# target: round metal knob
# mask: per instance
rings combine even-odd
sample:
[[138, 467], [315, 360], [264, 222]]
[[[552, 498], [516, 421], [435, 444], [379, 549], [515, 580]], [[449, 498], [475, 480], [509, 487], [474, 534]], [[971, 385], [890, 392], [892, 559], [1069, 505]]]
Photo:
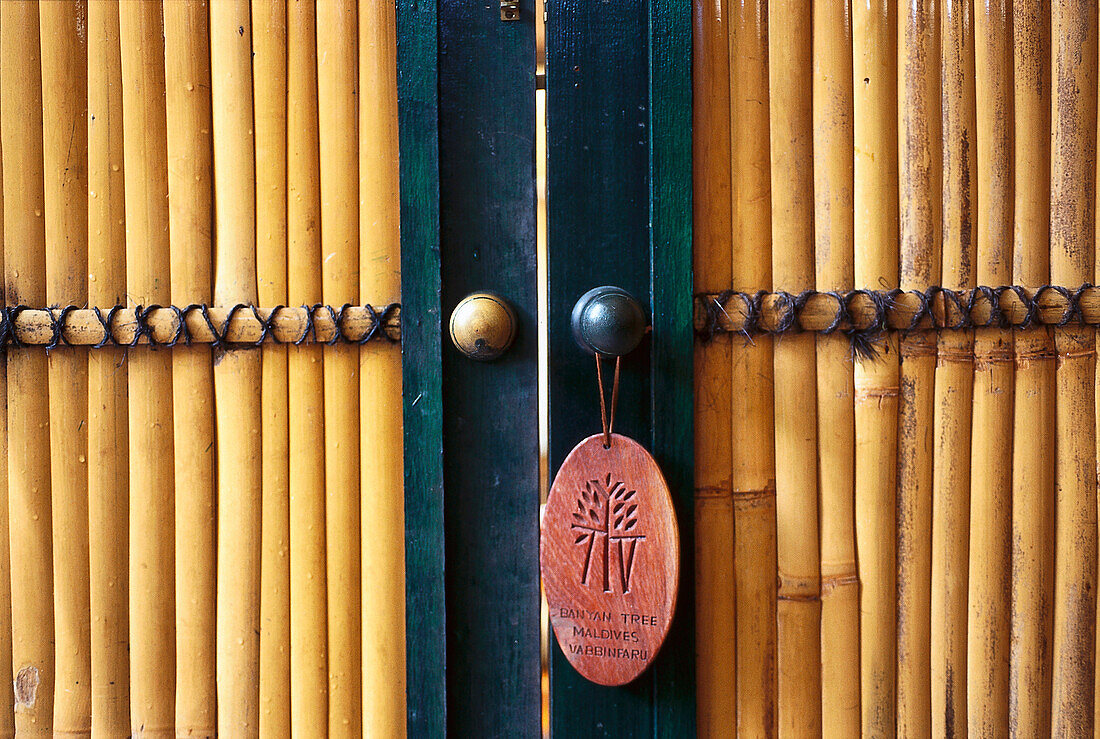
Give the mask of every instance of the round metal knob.
[[620, 356], [628, 353], [638, 346], [646, 331], [646, 316], [641, 306], [631, 295], [621, 288], [610, 286], [601, 286], [588, 291], [576, 302], [571, 315], [571, 327], [575, 339], [582, 349], [605, 356]]
[[515, 336], [517, 320], [513, 309], [502, 297], [490, 292], [476, 292], [467, 296], [458, 303], [450, 316], [449, 329], [451, 339], [456, 348], [468, 358], [483, 361], [493, 360], [501, 356], [511, 344]]

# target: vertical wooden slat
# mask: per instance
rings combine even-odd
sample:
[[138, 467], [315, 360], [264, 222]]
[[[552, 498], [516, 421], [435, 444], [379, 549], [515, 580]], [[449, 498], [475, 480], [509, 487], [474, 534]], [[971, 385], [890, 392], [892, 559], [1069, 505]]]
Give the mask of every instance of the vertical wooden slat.
[[[54, 732], [79, 735], [91, 729], [90, 605], [88, 580], [87, 359], [86, 350], [62, 347], [47, 353], [50, 382], [50, 453], [54, 571], [55, 677]], [[87, 296], [87, 53], [84, 2], [39, 4], [42, 41], [42, 120], [46, 253], [46, 302], [51, 306], [81, 305]]]
[[[214, 394], [212, 358], [209, 346], [177, 346], [171, 350], [173, 393], [176, 546], [176, 681], [175, 724], [177, 734], [213, 734], [217, 725], [216, 646], [216, 579], [217, 573], [214, 427]], [[212, 274], [211, 227], [212, 212], [211, 169], [212, 164], [209, 35], [207, 3], [203, 0], [164, 3], [164, 25], [171, 291], [173, 304], [210, 303]]]
[[[12, 615], [12, 659], [16, 730], [20, 733], [49, 735], [53, 719], [54, 655], [50, 481], [49, 458], [47, 360], [42, 352], [8, 352], [8, 474]], [[38, 7], [34, 2], [17, 2], [0, 4], [0, 144], [4, 152], [5, 293], [8, 304], [45, 304], [45, 256], [42, 115]]]
[[[964, 736], [967, 723], [966, 705], [968, 582], [969, 565], [971, 409], [973, 381], [973, 331], [963, 330], [939, 332], [935, 381], [932, 511], [931, 674], [931, 734]], [[974, 287], [975, 273], [977, 199], [973, 20], [971, 0], [942, 4], [941, 47], [943, 157], [943, 248], [940, 286], [957, 291]]]
[[[129, 351], [130, 551], [129, 578], [131, 706], [131, 730], [148, 735], [170, 735], [173, 731], [175, 687], [174, 608], [174, 564], [172, 367], [170, 353], [139, 347]], [[164, 279], [164, 266], [169, 263], [165, 89], [161, 7], [152, 3], [120, 3], [120, 39], [124, 120], [127, 297], [131, 305], [170, 304], [170, 282]]]
[[[329, 674], [329, 730], [341, 736], [361, 734], [362, 706], [361, 619], [360, 503], [358, 350], [354, 346], [338, 345], [324, 348], [325, 394], [325, 488], [328, 598]], [[357, 37], [356, 7], [352, 0], [319, 4], [317, 14], [318, 102], [320, 117], [322, 295], [326, 304], [337, 306], [357, 302], [359, 286], [358, 182]]]
[[[12, 662], [12, 624], [10, 535], [8, 497], [8, 456], [6, 452], [0, 454], [0, 666], [10, 666]], [[15, 735], [14, 691], [3, 690], [0, 694], [0, 738], [9, 739]], [[0, 443], [6, 451], [8, 442], [7, 403], [7, 352], [0, 356], [0, 425]], [[0, 274], [3, 274], [4, 214], [3, 175], [3, 147], [0, 145]], [[0, 290], [0, 305], [4, 305], [2, 288]]]
[[[128, 492], [127, 365], [123, 349], [104, 347], [89, 353], [88, 410], [89, 506], [92, 728], [95, 735], [125, 736], [130, 727], [127, 582], [128, 542]], [[88, 7], [88, 303], [93, 306], [114, 306], [126, 301], [126, 250], [123, 153], [122, 84], [119, 38], [119, 10], [117, 0], [90, 0]]]
[[[732, 392], [732, 482], [734, 501], [734, 556], [737, 663], [737, 729], [750, 734], [771, 735], [776, 731], [776, 620], [777, 578], [772, 340], [763, 335], [750, 342], [732, 342], [732, 388], [752, 386], [755, 392]], [[761, 2], [733, 3], [729, 26], [732, 213], [733, 229], [731, 271], [731, 288], [751, 292], [772, 287], [768, 43], [768, 10]]]
[[[860, 636], [862, 734], [891, 736], [895, 731], [896, 703], [895, 693], [896, 493], [898, 374], [897, 338], [889, 334], [880, 345], [878, 359], [859, 362], [855, 367], [856, 487], [856, 526], [861, 615]], [[857, 287], [873, 288], [898, 284], [897, 120], [896, 19], [892, 5], [861, 0], [853, 5], [855, 197], [855, 279]]]
[[[903, 735], [927, 733], [930, 719], [930, 665], [928, 647], [930, 640], [932, 473], [936, 338], [931, 332], [917, 331], [900, 335], [900, 383], [897, 473], [897, 731]], [[939, 19], [937, 3], [924, 0], [908, 0], [899, 11], [898, 28], [898, 119], [900, 234], [899, 269], [900, 289], [923, 291], [940, 277], [941, 176], [939, 54]]]
[[[1008, 432], [1013, 414], [1013, 346], [1011, 330], [979, 329], [975, 331], [973, 425], [980, 432], [972, 434], [969, 603], [967, 674], [969, 735], [975, 736], [1005, 736], [1008, 731], [1008, 682], [1011, 582], [1011, 521], [1012, 440]], [[976, 280], [981, 285], [1012, 284], [1013, 185], [1012, 148], [1012, 41], [1011, 8], [1005, 0], [979, 3], [974, 21], [977, 118], [978, 192], [982, 202], [978, 212]], [[989, 433], [994, 429], [1004, 429], [1003, 433]]]
[[[260, 606], [259, 705], [259, 732], [261, 736], [290, 736], [290, 613], [288, 363], [287, 349], [268, 343], [263, 346], [261, 403], [262, 423], [262, 538]], [[287, 303], [287, 6], [285, 0], [270, 2], [252, 1], [251, 16], [253, 27], [253, 71], [256, 161], [256, 247], [259, 304], [267, 308]]]
[[[1052, 734], [1093, 733], [1097, 565], [1097, 523], [1095, 426], [1095, 328], [1068, 326], [1054, 329], [1057, 355], [1055, 566], [1054, 633], [1052, 688]], [[1052, 3], [1052, 68], [1050, 269], [1052, 282], [1072, 288], [1094, 278], [1094, 267], [1097, 55], [1097, 4], [1080, 0]]]
[[[811, 334], [793, 334], [774, 344], [774, 376], [778, 590], [777, 612], [779, 732], [784, 735], [821, 731], [820, 557], [818, 523], [816, 385], [816, 337]], [[773, 288], [797, 294], [815, 285], [814, 232], [812, 22], [812, 7], [807, 0], [772, 0], [769, 10], [769, 45], [772, 224], [772, 242], [784, 247], [772, 251]]]
[[[696, 667], [698, 728], [700, 736], [720, 736], [736, 724], [736, 634], [734, 602], [734, 533], [731, 471], [732, 399], [731, 335], [718, 335], [708, 344], [695, 344], [695, 457], [696, 589], [697, 593], [696, 636], [699, 648]], [[727, 289], [731, 281], [729, 241], [731, 237], [730, 76], [728, 3], [694, 3], [693, 131], [693, 186], [694, 282], [696, 291], [717, 292]]]
[[[258, 731], [259, 671], [259, 607], [262, 450], [260, 405], [261, 353], [252, 349], [227, 349], [215, 357], [214, 377], [216, 405], [218, 498], [217, 651], [218, 729], [221, 735], [253, 735]], [[216, 260], [215, 265], [214, 303], [223, 306], [257, 302], [255, 173], [251, 60], [252, 54], [250, 9], [247, 0], [213, 3], [210, 9], [210, 36], [213, 125]]]
[[[817, 336], [817, 455], [820, 485], [821, 559], [821, 722], [826, 735], [853, 736], [859, 733], [859, 583], [856, 562], [854, 515], [854, 370], [849, 342], [842, 335]], [[823, 0], [815, 0], [813, 10], [813, 153], [816, 289], [823, 291], [854, 289], [853, 157], [853, 98], [851, 16], [846, 5]]]
[[[1009, 700], [1009, 730], [1016, 736], [1038, 736], [1050, 733], [1053, 620], [1054, 558], [1055, 359], [1052, 332], [1047, 326], [1017, 331], [1015, 341], [1016, 359], [1012, 494], [1012, 586]], [[1015, 0], [1013, 7], [1014, 61], [1014, 282], [1034, 288], [1050, 281], [1050, 175], [1051, 71], [1050, 4], [1045, 0]]]
[[[360, 407], [362, 593], [369, 595], [362, 599], [362, 710], [364, 735], [403, 736], [406, 729], [405, 704], [405, 594], [401, 352], [398, 346], [377, 342], [359, 349]], [[363, 99], [359, 107], [359, 294], [361, 302], [383, 305], [400, 300], [400, 221], [395, 4], [359, 0], [359, 87]]]
[[[291, 712], [292, 730], [297, 734], [325, 733], [327, 725], [327, 644], [324, 483], [324, 408], [322, 356], [321, 346], [307, 344], [289, 349], [288, 366], [289, 382], [290, 474]], [[319, 221], [320, 211], [315, 4], [297, 0], [288, 7], [288, 299], [292, 305], [314, 305], [322, 298]]]

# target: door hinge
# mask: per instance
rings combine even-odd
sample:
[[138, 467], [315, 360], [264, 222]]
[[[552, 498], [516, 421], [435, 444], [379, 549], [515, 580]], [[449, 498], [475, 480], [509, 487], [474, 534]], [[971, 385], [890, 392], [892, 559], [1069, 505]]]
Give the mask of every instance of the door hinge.
[[500, 0], [500, 17], [502, 21], [515, 21], [520, 19], [519, 4], [519, 0]]

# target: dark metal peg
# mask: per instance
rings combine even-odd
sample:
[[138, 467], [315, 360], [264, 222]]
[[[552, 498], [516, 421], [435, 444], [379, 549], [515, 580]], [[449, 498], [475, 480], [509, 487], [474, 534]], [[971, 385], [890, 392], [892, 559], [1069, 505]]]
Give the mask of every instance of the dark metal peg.
[[612, 286], [601, 286], [588, 291], [576, 302], [571, 315], [571, 328], [575, 339], [582, 349], [605, 356], [615, 357], [625, 355], [637, 347], [646, 332], [646, 317], [641, 305], [625, 290]]

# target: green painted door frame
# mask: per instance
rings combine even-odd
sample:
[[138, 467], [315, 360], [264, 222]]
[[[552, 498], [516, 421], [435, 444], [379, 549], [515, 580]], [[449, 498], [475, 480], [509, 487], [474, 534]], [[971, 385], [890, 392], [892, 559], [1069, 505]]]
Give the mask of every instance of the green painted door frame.
[[[400, 104], [405, 431], [408, 727], [411, 735], [535, 736], [540, 732], [539, 663], [537, 376], [534, 130], [534, 0], [520, 0], [520, 21], [500, 21], [498, 0], [398, 0], [398, 75]], [[602, 688], [583, 681], [551, 646], [551, 729], [556, 736], [691, 736], [694, 732], [692, 433], [690, 2], [547, 0], [547, 69], [550, 314], [550, 448], [552, 474], [573, 444], [599, 427], [593, 363], [571, 340], [567, 318], [577, 296], [599, 284], [620, 284], [647, 305], [653, 329], [649, 339], [625, 360], [617, 427], [652, 449], [673, 490], [681, 534], [681, 590], [673, 629], [653, 669], [625, 688]], [[516, 307], [521, 327], [516, 345], [497, 363], [479, 364], [460, 356], [445, 337], [445, 318], [465, 293], [486, 288], [502, 294]]]

